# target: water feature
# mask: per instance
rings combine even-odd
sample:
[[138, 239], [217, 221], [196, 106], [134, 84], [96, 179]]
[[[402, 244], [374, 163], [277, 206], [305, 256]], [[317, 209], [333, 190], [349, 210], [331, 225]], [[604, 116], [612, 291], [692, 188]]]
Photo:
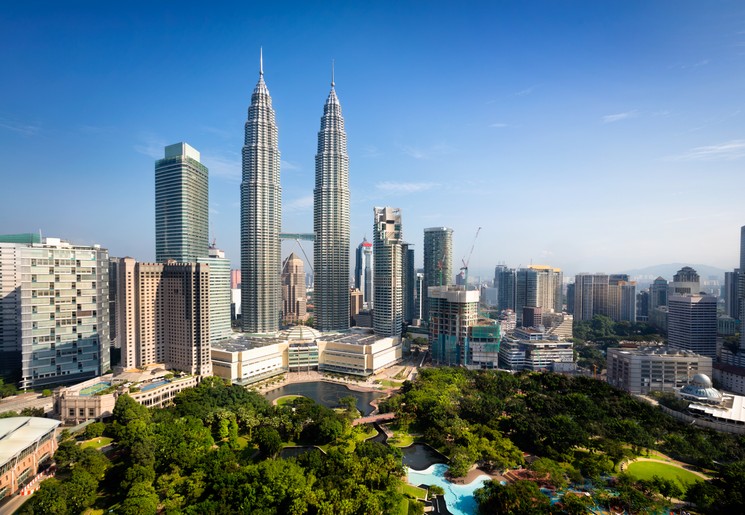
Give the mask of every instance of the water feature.
[[170, 381], [166, 380], [162, 380], [160, 381], [154, 382], [146, 384], [141, 387], [141, 391], [145, 392], [154, 389], [158, 387], [169, 383]]
[[270, 402], [280, 397], [287, 395], [301, 395], [313, 399], [314, 401], [327, 407], [334, 408], [339, 406], [339, 399], [348, 396], [354, 396], [357, 400], [357, 409], [365, 416], [369, 415], [374, 409], [369, 403], [382, 396], [382, 393], [374, 391], [368, 391], [366, 392], [351, 390], [344, 385], [322, 381], [315, 381], [313, 382], [288, 384], [264, 394]]
[[407, 478], [409, 483], [416, 485], [437, 485], [443, 488], [445, 492], [444, 498], [448, 509], [453, 515], [472, 515], [476, 513], [477, 505], [474, 495], [475, 490], [482, 487], [484, 482], [490, 480], [490, 477], [486, 475], [479, 475], [470, 484], [454, 484], [448, 481], [445, 476], [449, 466], [443, 463], [436, 463], [423, 470], [417, 470], [412, 468], [408, 468]]
[[313, 450], [318, 448], [310, 445], [308, 446], [300, 446], [286, 447], [280, 450], [279, 456], [284, 459], [294, 458]]
[[418, 470], [423, 470], [428, 468], [433, 465], [447, 463], [447, 458], [443, 455], [428, 445], [419, 443], [415, 443], [407, 447], [401, 449], [403, 453], [403, 464], [408, 467]]

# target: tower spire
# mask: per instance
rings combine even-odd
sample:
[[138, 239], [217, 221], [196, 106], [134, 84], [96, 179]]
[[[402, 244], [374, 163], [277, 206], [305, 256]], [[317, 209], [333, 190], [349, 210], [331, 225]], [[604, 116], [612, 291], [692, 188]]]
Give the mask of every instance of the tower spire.
[[332, 59], [332, 77], [331, 86], [332, 88], [335, 87], [335, 69], [334, 71], [335, 65], [335, 61], [336, 60]]
[[260, 77], [263, 77], [264, 72], [263, 71], [263, 47], [260, 47]]

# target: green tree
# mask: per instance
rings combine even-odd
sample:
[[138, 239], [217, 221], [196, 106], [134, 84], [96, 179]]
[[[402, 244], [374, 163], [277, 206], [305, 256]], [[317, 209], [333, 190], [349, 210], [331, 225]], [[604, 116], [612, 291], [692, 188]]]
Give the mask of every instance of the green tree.
[[105, 428], [105, 424], [101, 422], [95, 422], [88, 425], [85, 429], [85, 437], [89, 439], [97, 438], [103, 435]]
[[262, 456], [267, 457], [272, 457], [278, 453], [282, 445], [282, 440], [280, 434], [274, 427], [262, 426], [255, 431], [255, 441], [259, 447], [259, 450]]
[[157, 511], [159, 500], [154, 488], [150, 485], [145, 483], [136, 483], [130, 488], [124, 501], [121, 503], [119, 512], [123, 515], [155, 515]]
[[39, 490], [35, 493], [31, 499], [24, 504], [19, 513], [23, 514], [38, 515], [43, 515], [47, 514], [54, 515], [67, 515], [70, 511], [67, 504], [66, 496], [64, 491], [62, 482], [54, 477], [41, 482]]
[[501, 485], [496, 479], [486, 483], [483, 488], [477, 489], [474, 494], [478, 504], [478, 513], [485, 515], [499, 514], [501, 513], [515, 515], [531, 515], [548, 514], [550, 510], [550, 501], [540, 490], [537, 484], [531, 481], [520, 480], [508, 485]]
[[86, 508], [92, 505], [96, 498], [98, 482], [91, 474], [84, 470], [75, 468], [68, 480], [64, 482], [63, 492], [66, 500], [67, 505], [72, 513], [80, 513]]

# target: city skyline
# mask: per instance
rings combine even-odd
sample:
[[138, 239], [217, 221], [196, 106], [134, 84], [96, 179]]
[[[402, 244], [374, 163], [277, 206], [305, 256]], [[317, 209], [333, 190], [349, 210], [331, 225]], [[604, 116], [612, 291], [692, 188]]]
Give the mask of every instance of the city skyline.
[[[184, 140], [202, 151], [202, 163], [210, 169], [210, 232], [236, 268], [239, 260], [240, 129], [255, 72], [256, 53], [263, 44], [276, 106], [285, 205], [282, 232], [310, 232], [317, 107], [327, 92], [329, 61], [336, 58], [336, 81], [343, 85], [351, 167], [351, 240], [370, 239], [369, 212], [374, 205], [400, 206], [421, 267], [422, 229], [439, 225], [453, 227], [453, 261], [459, 266], [477, 226], [484, 227], [469, 266], [471, 277], [490, 278], [497, 262], [516, 267], [537, 263], [563, 268], [567, 277], [580, 272], [617, 271], [668, 262], [704, 263], [729, 270], [738, 264], [737, 230], [745, 221], [745, 211], [734, 187], [745, 156], [742, 91], [745, 8], [735, 3], [647, 3], [475, 5], [463, 11], [435, 2], [426, 10], [395, 4], [343, 8], [298, 4], [294, 10], [255, 5], [252, 9], [212, 9], [186, 2], [176, 13], [159, 4], [142, 11], [90, 4], [75, 6], [33, 2], [0, 6], [3, 46], [14, 50], [0, 57], [11, 78], [0, 87], [10, 102], [0, 110], [0, 144], [7, 167], [0, 223], [0, 233], [39, 231], [82, 244], [100, 243], [116, 255], [154, 261], [152, 165], [168, 144]], [[59, 199], [73, 194], [67, 182], [75, 182], [82, 196], [102, 203], [111, 211], [90, 221], [87, 201], [59, 206]], [[20, 194], [38, 184], [49, 185], [35, 191], [34, 207]], [[283, 244], [282, 258], [297, 248], [290, 242]]]

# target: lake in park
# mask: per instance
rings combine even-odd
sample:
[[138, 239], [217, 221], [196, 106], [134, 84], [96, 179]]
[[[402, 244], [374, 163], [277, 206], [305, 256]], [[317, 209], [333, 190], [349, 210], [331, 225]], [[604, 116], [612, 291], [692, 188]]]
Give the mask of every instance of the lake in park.
[[301, 395], [312, 399], [316, 402], [330, 408], [334, 408], [339, 406], [339, 399], [349, 396], [354, 396], [357, 400], [357, 409], [365, 416], [369, 415], [374, 409], [370, 404], [374, 399], [382, 397], [382, 393], [374, 391], [364, 392], [351, 390], [344, 385], [322, 381], [316, 381], [304, 383], [292, 383], [266, 393], [265, 397], [271, 402], [280, 397], [288, 395]]

